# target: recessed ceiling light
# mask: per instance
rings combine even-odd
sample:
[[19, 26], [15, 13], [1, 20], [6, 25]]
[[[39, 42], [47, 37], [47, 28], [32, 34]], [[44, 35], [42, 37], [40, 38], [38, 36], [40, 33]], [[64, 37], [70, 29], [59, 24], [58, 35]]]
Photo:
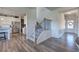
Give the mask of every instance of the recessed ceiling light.
[[4, 20], [2, 17], [1, 20]]

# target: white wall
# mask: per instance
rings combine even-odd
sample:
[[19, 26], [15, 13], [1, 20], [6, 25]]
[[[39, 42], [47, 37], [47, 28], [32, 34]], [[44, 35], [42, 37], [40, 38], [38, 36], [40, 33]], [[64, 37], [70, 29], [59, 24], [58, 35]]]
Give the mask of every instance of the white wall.
[[77, 32], [79, 38], [79, 8], [78, 10], [78, 34]]
[[52, 15], [53, 15], [50, 10], [49, 10], [46, 8], [41, 7], [37, 7], [37, 21], [40, 22], [43, 20], [44, 20], [44, 18], [52, 19]]
[[27, 24], [26, 27], [26, 38], [31, 40], [34, 41], [35, 41], [35, 29], [36, 17], [36, 7], [35, 9], [29, 10], [26, 12], [26, 16], [25, 17], [27, 18], [26, 21], [27, 19], [26, 24]]

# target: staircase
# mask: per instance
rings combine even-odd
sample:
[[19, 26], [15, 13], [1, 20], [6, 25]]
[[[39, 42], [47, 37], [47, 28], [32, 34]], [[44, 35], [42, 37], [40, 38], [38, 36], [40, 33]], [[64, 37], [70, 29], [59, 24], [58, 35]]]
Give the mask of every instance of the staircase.
[[46, 30], [45, 30], [41, 32], [37, 40], [37, 44], [39, 44], [45, 41], [51, 37], [52, 37], [50, 31]]
[[37, 40], [39, 36], [44, 30], [40, 23], [37, 22], [35, 28], [35, 42], [37, 45]]
[[50, 31], [45, 29], [44, 28], [44, 21], [43, 21], [40, 23], [37, 22], [35, 28], [35, 43], [38, 44], [46, 40], [51, 37]]

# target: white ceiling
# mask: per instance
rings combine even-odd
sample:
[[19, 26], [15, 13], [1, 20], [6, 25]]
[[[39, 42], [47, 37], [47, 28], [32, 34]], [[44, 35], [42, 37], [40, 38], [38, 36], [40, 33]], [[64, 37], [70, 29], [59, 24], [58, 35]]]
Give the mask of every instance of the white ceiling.
[[12, 15], [17, 16], [21, 16], [25, 15], [28, 9], [32, 9], [36, 7], [0, 7], [0, 12], [1, 14]]
[[[36, 7], [0, 7], [0, 14], [10, 15], [17, 16], [24, 16], [26, 13], [28, 9], [32, 9]], [[46, 7], [47, 9], [54, 10], [60, 7]]]
[[[36, 8], [34, 7], [0, 7], [0, 14], [10, 15], [17, 16], [24, 16], [26, 14], [27, 10], [30, 10]], [[57, 9], [62, 7], [45, 7], [48, 9], [52, 11]], [[65, 8], [63, 9], [67, 9], [69, 8]]]
[[50, 10], [55, 10], [61, 7], [45, 7]]

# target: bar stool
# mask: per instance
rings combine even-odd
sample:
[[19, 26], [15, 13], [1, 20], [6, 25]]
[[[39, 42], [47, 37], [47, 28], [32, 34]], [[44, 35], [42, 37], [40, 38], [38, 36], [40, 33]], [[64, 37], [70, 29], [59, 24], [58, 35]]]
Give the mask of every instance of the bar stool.
[[4, 38], [6, 41], [6, 33], [4, 32], [0, 32], [1, 35], [4, 35], [1, 37], [0, 38]]

